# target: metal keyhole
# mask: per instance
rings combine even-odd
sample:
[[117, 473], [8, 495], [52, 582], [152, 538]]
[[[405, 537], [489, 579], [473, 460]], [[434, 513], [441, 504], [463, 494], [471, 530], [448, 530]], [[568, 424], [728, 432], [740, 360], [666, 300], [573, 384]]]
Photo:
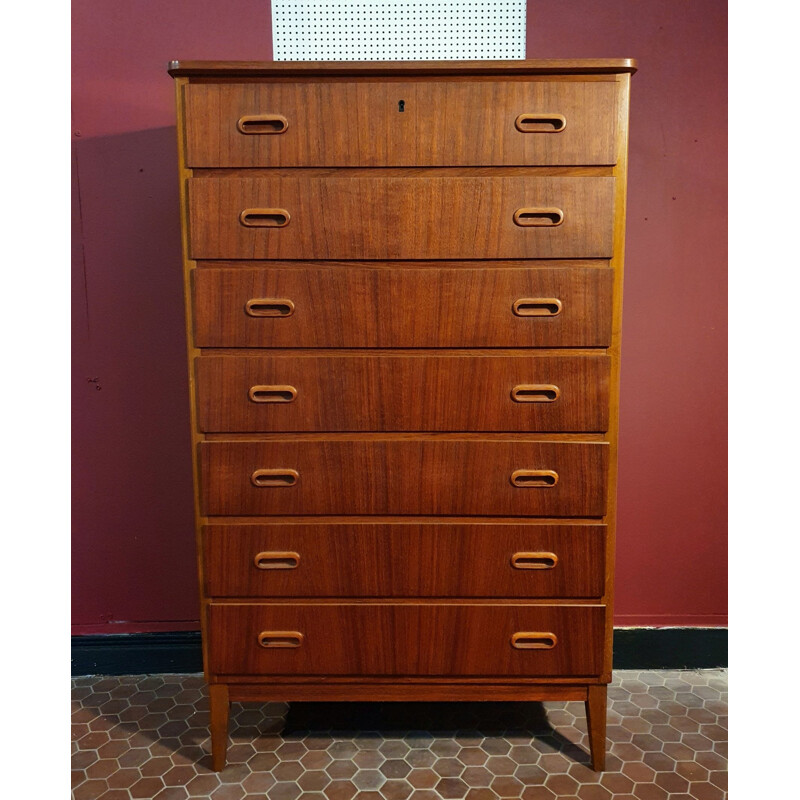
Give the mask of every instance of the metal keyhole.
[[404, 100], [400, 100], [398, 104], [398, 111], [400, 112], [404, 112], [405, 108], [405, 102]]

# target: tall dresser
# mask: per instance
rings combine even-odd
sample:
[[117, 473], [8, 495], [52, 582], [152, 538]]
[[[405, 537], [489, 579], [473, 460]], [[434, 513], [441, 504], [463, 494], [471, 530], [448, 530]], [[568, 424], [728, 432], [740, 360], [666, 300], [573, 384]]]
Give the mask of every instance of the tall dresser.
[[629, 86], [633, 60], [467, 62], [336, 63], [171, 62], [169, 71], [176, 81], [194, 472], [205, 672], [210, 691], [213, 767], [224, 765], [230, 701], [334, 701], [583, 700], [594, 769], [604, 766], [606, 698], [611, 662], [618, 393]]

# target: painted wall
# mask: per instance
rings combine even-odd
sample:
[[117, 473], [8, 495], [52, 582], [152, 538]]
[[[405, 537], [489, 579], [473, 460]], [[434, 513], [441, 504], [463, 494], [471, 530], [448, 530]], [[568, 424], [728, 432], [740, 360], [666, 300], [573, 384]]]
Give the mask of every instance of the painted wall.
[[[168, 59], [271, 59], [269, 4], [252, 0], [107, 3], [96, 0], [73, 0], [73, 14], [73, 613], [74, 633], [197, 629], [198, 625], [182, 291], [173, 85], [165, 70]], [[633, 79], [621, 413], [617, 625], [717, 625], [726, 623], [726, 168], [726, 4], [720, 0], [573, 0], [564, 2], [529, 2], [528, 57], [636, 57], [641, 70]]]

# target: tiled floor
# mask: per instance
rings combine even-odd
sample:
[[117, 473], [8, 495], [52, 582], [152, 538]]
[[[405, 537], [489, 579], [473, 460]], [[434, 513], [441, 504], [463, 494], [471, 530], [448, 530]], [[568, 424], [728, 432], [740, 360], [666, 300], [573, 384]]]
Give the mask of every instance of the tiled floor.
[[219, 775], [210, 771], [205, 685], [200, 675], [73, 678], [73, 800], [183, 800], [187, 798], [297, 800], [435, 800], [439, 798], [553, 800], [721, 800], [727, 796], [727, 670], [643, 672], [618, 671], [609, 692], [607, 772], [598, 774], [589, 769], [583, 703], [353, 704], [233, 704], [228, 767]]

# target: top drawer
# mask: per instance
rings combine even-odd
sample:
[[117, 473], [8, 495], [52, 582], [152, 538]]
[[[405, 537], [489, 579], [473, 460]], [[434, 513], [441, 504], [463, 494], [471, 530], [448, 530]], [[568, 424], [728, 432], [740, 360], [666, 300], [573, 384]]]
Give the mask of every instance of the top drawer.
[[194, 83], [185, 86], [186, 158], [188, 167], [419, 166], [568, 165], [614, 165], [618, 88], [614, 81], [542, 81], [462, 80], [449, 81]]

